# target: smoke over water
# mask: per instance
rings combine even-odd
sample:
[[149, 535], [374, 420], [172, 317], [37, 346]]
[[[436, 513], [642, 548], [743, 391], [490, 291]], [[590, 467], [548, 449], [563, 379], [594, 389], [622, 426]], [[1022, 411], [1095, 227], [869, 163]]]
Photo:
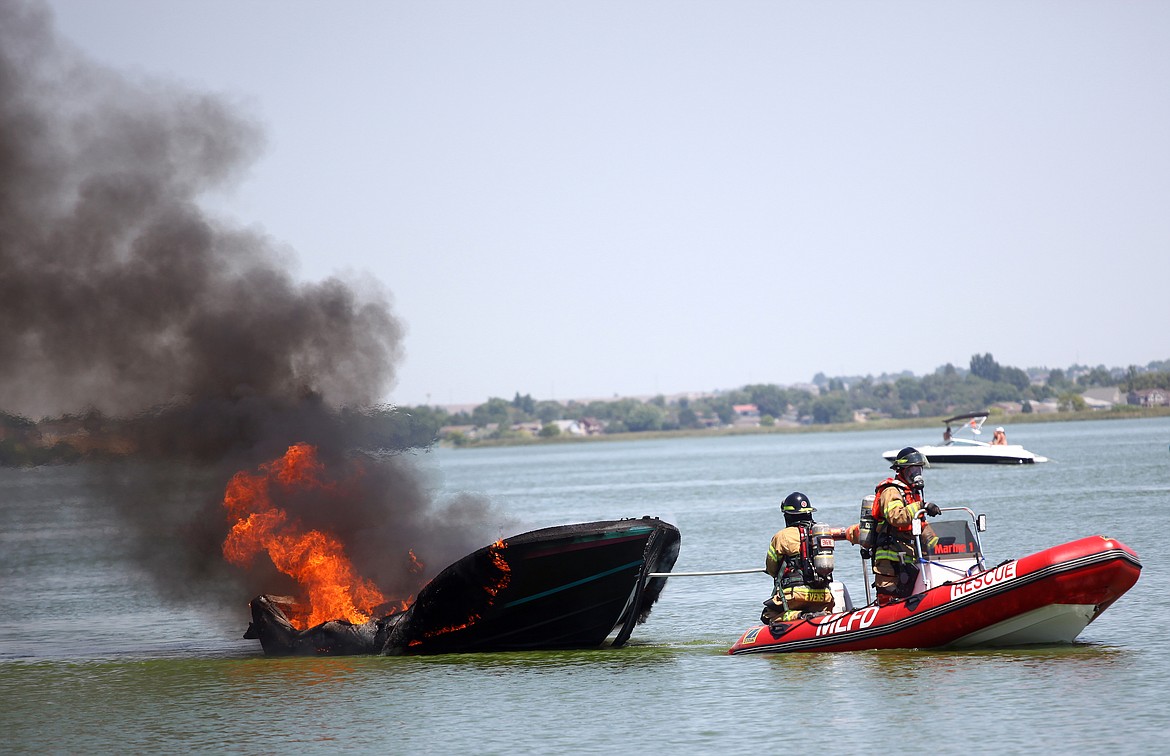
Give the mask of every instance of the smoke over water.
[[273, 567], [257, 562], [250, 571], [226, 566], [220, 549], [228, 527], [221, 504], [231, 474], [279, 456], [293, 443], [315, 444], [331, 476], [347, 482], [330, 498], [290, 496], [284, 503], [291, 517], [340, 536], [359, 571], [391, 593], [416, 589], [421, 576], [407, 573], [409, 548], [434, 571], [499, 535], [488, 505], [474, 496], [436, 504], [431, 497], [432, 484], [404, 454], [355, 457], [352, 450], [370, 440], [362, 411], [392, 386], [404, 332], [383, 289], [374, 282], [296, 282], [271, 243], [259, 232], [228, 226], [199, 207], [208, 192], [229, 188], [263, 146], [260, 130], [222, 99], [161, 83], [132, 80], [90, 61], [55, 33], [51, 13], [34, 1], [0, 0], [0, 410], [33, 418], [88, 411], [106, 419], [134, 418], [124, 429], [136, 451], [133, 460], [94, 466], [101, 499], [119, 507], [136, 552], [167, 594], [186, 602], [208, 599], [241, 601], [286, 587]]

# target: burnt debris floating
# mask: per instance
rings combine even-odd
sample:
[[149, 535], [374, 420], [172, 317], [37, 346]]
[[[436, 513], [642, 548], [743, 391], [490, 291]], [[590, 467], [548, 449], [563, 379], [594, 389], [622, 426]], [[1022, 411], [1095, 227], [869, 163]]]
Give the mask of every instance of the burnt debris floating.
[[421, 590], [408, 609], [360, 624], [335, 619], [300, 631], [289, 622], [282, 608], [293, 600], [261, 594], [250, 602], [252, 621], [244, 638], [258, 639], [267, 655], [426, 654], [489, 651], [583, 648], [625, 645], [635, 625], [645, 621], [667, 580], [662, 577], [650, 577], [650, 573], [670, 572], [678, 556], [681, 535], [676, 527], [654, 517], [564, 525], [532, 531], [505, 539], [471, 553], [444, 569]]

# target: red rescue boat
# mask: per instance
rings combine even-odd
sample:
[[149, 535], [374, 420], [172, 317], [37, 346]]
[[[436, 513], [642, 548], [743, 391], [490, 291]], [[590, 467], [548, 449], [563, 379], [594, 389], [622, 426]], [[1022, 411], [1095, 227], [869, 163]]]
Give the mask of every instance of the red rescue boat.
[[847, 611], [788, 622], [749, 628], [729, 650], [730, 654], [812, 651], [849, 651], [874, 649], [1000, 646], [1069, 642], [1136, 583], [1142, 566], [1136, 554], [1121, 542], [1101, 535], [1083, 538], [992, 567], [985, 567], [977, 535], [985, 526], [985, 519], [964, 508], [945, 508], [943, 512], [965, 511], [969, 518], [930, 522], [939, 539], [939, 545], [928, 553], [919, 542], [921, 571], [914, 595], [883, 606], [873, 604], [853, 609], [846, 592], [838, 591], [838, 601]]

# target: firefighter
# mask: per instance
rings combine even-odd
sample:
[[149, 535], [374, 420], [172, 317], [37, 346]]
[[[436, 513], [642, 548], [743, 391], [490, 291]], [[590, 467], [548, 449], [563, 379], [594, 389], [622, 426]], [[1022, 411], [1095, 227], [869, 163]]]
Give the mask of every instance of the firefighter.
[[[896, 475], [883, 481], [876, 486], [872, 514], [876, 539], [872, 553], [877, 599], [880, 605], [911, 595], [919, 572], [913, 541], [912, 522], [922, 511], [933, 517], [940, 513], [939, 506], [923, 501], [924, 480], [922, 472], [927, 460], [916, 448], [906, 447], [899, 451], [891, 466]], [[923, 528], [923, 539], [928, 548], [933, 548], [938, 539], [928, 525]], [[851, 526], [846, 536], [851, 543], [858, 543], [858, 526]]]
[[816, 511], [803, 493], [793, 492], [784, 499], [781, 506], [787, 526], [773, 536], [766, 556], [765, 571], [774, 578], [775, 587], [772, 597], [765, 601], [761, 617], [761, 623], [795, 620], [829, 612], [835, 603], [829, 586], [832, 580], [832, 548], [820, 548], [822, 538], [845, 539], [845, 529], [830, 529], [815, 524], [811, 515]]

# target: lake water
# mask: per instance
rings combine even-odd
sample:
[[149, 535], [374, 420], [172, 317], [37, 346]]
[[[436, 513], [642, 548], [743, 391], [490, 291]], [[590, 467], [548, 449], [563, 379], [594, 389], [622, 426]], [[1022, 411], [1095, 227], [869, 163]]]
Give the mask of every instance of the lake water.
[[[965, 505], [990, 517], [983, 543], [990, 564], [1098, 532], [1119, 539], [1135, 550], [1145, 565], [1139, 583], [1070, 645], [956, 652], [898, 651], [729, 657], [725, 649], [756, 620], [771, 583], [765, 575], [672, 578], [647, 622], [622, 649], [425, 657], [269, 658], [241, 635], [248, 622], [245, 604], [214, 617], [172, 609], [153, 596], [147, 580], [117, 556], [122, 539], [115, 519], [87, 502], [78, 467], [0, 471], [0, 752], [364, 752], [419, 753], [752, 752], [807, 749], [846, 753], [886, 748], [919, 753], [1160, 752], [1170, 719], [1170, 569], [1165, 556], [1170, 508], [1170, 419], [1011, 425], [1008, 437], [1054, 462], [1022, 467], [937, 467], [926, 470], [927, 498], [942, 505]], [[843, 525], [855, 521], [861, 498], [888, 472], [881, 451], [938, 440], [932, 431], [836, 432], [435, 451], [418, 459], [439, 474], [443, 490], [483, 493], [526, 528], [650, 514], [677, 524], [683, 536], [676, 572], [761, 567], [770, 536], [783, 524], [778, 502], [793, 489], [810, 495], [821, 522]], [[836, 574], [863, 598], [862, 569], [854, 548], [840, 548]]]

